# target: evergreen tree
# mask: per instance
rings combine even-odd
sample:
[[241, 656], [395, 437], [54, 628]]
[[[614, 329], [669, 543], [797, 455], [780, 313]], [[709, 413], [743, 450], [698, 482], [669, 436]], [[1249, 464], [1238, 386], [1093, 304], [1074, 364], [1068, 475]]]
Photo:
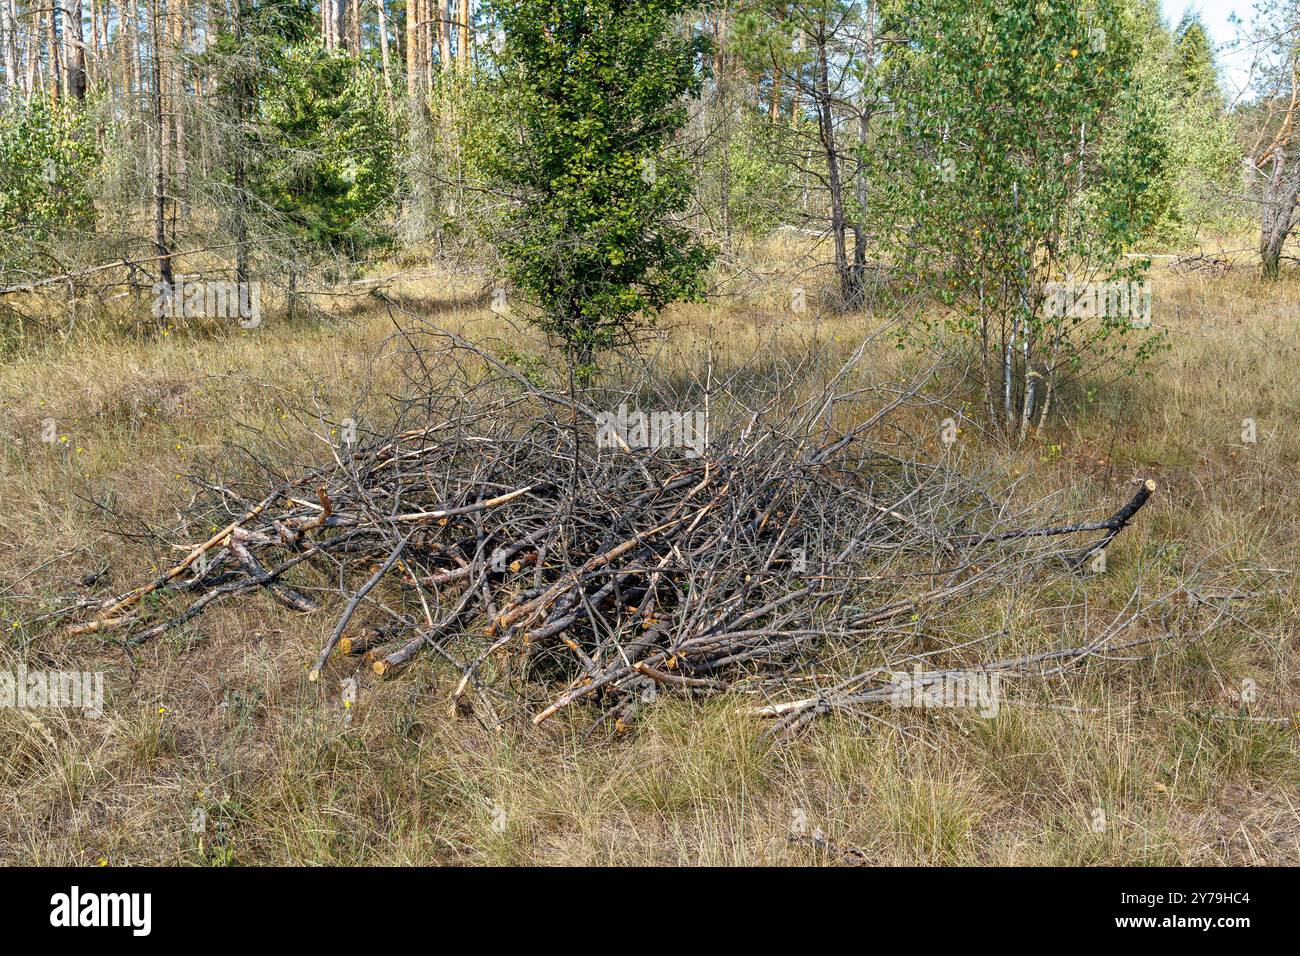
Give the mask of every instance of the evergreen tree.
[[498, 10], [505, 34], [498, 80], [503, 116], [483, 145], [483, 167], [509, 204], [494, 235], [509, 277], [535, 311], [534, 322], [567, 346], [580, 377], [590, 377], [592, 356], [625, 340], [637, 325], [674, 301], [699, 299], [712, 254], [679, 220], [693, 193], [690, 166], [674, 141], [687, 120], [686, 99], [700, 92], [708, 43], [702, 36], [682, 37], [675, 22], [687, 8], [686, 0], [512, 0]]
[[1221, 97], [1211, 42], [1198, 12], [1189, 9], [1184, 15], [1174, 32], [1175, 46], [1175, 91], [1183, 99], [1217, 99]]

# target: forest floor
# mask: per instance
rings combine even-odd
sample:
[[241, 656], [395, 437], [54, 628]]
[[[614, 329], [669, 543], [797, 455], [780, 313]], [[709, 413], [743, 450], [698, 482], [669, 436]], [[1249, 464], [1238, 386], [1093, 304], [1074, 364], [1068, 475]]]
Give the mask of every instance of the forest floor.
[[[1096, 589], [1122, 588], [1133, 565], [1176, 548], [1201, 560], [1252, 566], [1270, 582], [1260, 627], [1230, 627], [1152, 660], [1089, 667], [1045, 685], [1014, 689], [1021, 702], [988, 719], [964, 710], [895, 711], [885, 723], [827, 717], [782, 748], [767, 744], [761, 719], [740, 714], [734, 698], [689, 703], [663, 695], [626, 734], [580, 741], [581, 716], [493, 733], [447, 712], [457, 672], [427, 657], [388, 682], [363, 674], [355, 707], [306, 672], [338, 614], [293, 615], [263, 596], [215, 607], [192, 625], [125, 654], [94, 636], [72, 639], [27, 623], [58, 598], [84, 591], [80, 577], [108, 567], [94, 594], [125, 590], [166, 559], [135, 533], [143, 524], [175, 530], [192, 493], [186, 474], [237, 458], [225, 448], [296, 449], [300, 460], [319, 460], [325, 446], [294, 413], [308, 407], [337, 422], [373, 400], [374, 356], [392, 347], [393, 322], [376, 299], [358, 297], [336, 322], [269, 321], [256, 330], [221, 331], [183, 324], [142, 333], [81, 328], [67, 341], [14, 351], [0, 366], [0, 666], [105, 672], [104, 716], [0, 709], [0, 862], [46, 864], [837, 864], [1294, 864], [1300, 861], [1300, 768], [1295, 719], [1300, 713], [1300, 480], [1300, 275], [1269, 286], [1246, 263], [1225, 275], [1155, 273], [1156, 325], [1168, 331], [1171, 348], [1151, 361], [1148, 375], [1103, 382], [1075, 397], [1047, 433], [1010, 452], [971, 442], [966, 454], [1034, 494], [1061, 492], [1089, 514], [1110, 513], [1135, 477], [1156, 479], [1159, 492], [1114, 547]], [[879, 323], [873, 316], [785, 315], [775, 295], [672, 309], [670, 336], [689, 336], [710, 322], [728, 349], [759, 347], [771, 333], [852, 343]], [[482, 280], [425, 272], [390, 293], [433, 320], [469, 330], [495, 327]], [[904, 362], [887, 336], [874, 360], [884, 369]], [[90, 502], [108, 504], [123, 518], [116, 528]], [[802, 837], [819, 830], [850, 855]], [[46, 419], [54, 419], [57, 441], [39, 440]], [[1256, 443], [1243, 442], [1243, 420], [1256, 422]]]

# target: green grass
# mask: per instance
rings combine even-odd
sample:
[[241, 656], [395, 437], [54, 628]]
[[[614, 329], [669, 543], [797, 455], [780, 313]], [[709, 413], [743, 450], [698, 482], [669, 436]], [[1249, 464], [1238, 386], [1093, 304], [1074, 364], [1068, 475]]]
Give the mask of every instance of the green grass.
[[[359, 702], [347, 723], [336, 686], [308, 684], [305, 670], [333, 623], [329, 612], [298, 618], [262, 598], [215, 608], [190, 628], [137, 649], [134, 669], [114, 645], [9, 622], [43, 613], [84, 574], [108, 566], [103, 591], [126, 589], [170, 557], [142, 540], [122, 540], [94, 500], [126, 518], [164, 525], [189, 498], [184, 474], [231, 466], [222, 451], [231, 441], [270, 451], [316, 443], [293, 409], [307, 406], [341, 418], [363, 401], [368, 362], [392, 330], [386, 317], [362, 301], [348, 320], [329, 326], [267, 322], [254, 336], [206, 329], [147, 334], [106, 318], [62, 345], [20, 350], [0, 366], [0, 511], [6, 531], [0, 551], [1, 668], [18, 657], [107, 672], [106, 718], [52, 713], [37, 726], [13, 710], [0, 710], [0, 856], [5, 862], [230, 865], [266, 863], [773, 864], [843, 862], [795, 836], [816, 830], [880, 863], [1113, 864], [1294, 862], [1300, 852], [1295, 724], [1220, 718], [1295, 716], [1299, 435], [1290, 418], [1300, 403], [1300, 286], [1293, 276], [1276, 288], [1236, 274], [1217, 281], [1158, 276], [1157, 301], [1176, 304], [1171, 351], [1155, 360], [1149, 376], [1107, 386], [1024, 450], [1005, 453], [964, 432], [966, 460], [1091, 511], [1106, 511], [1133, 477], [1156, 477], [1161, 491], [1112, 551], [1107, 576], [1087, 582], [1090, 606], [1100, 613], [1124, 598], [1139, 569], [1244, 562], [1259, 568], [1260, 592], [1205, 640], [1146, 662], [1115, 663], [1045, 683], [1016, 683], [999, 716], [885, 710], [874, 720], [830, 717], [785, 747], [773, 748], [739, 696], [692, 704], [663, 696], [623, 733], [580, 738], [589, 714], [565, 715], [538, 731], [523, 721], [497, 734], [450, 716], [446, 701], [457, 676], [426, 658], [392, 682], [362, 679]], [[780, 291], [756, 287], [748, 300], [677, 309], [669, 317], [679, 362], [715, 322], [721, 347], [746, 355], [776, 330], [787, 345], [818, 338], [847, 350], [877, 321], [869, 316], [779, 318]], [[1006, 627], [998, 652], [1034, 649], [1060, 636], [1050, 589], [1028, 589], [948, 610], [938, 638], [952, 643]], [[398, 288], [410, 300], [444, 305], [441, 321], [491, 330], [486, 304], [474, 305], [469, 280]], [[906, 361], [884, 341], [872, 367], [887, 371]], [[38, 437], [47, 416], [69, 440], [46, 446]], [[1241, 418], [1257, 419], [1259, 443], [1240, 444]], [[1252, 704], [1240, 697], [1246, 678], [1258, 689]], [[513, 341], [524, 361], [538, 351]]]

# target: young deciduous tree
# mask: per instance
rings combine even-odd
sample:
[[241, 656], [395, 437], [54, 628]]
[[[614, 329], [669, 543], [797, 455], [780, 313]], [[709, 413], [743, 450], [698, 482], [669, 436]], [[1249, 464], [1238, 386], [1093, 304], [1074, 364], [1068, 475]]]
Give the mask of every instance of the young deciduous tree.
[[1138, 26], [1124, 0], [1099, 0], [1082, 9], [1074, 0], [1042, 0], [991, 10], [983, 0], [912, 0], [895, 8], [897, 29], [909, 31], [911, 42], [892, 51], [894, 109], [874, 156], [885, 172], [875, 198], [897, 225], [884, 239], [899, 263], [909, 263], [952, 309], [953, 325], [979, 343], [988, 413], [1022, 438], [1032, 420], [1042, 423], [1060, 379], [1118, 359], [1139, 359], [1156, 346], [1154, 335], [1133, 332], [1143, 324], [1127, 294], [1124, 308], [1049, 308], [1043, 292], [1048, 281], [1072, 280], [1074, 289], [1121, 286], [1126, 292], [1140, 276], [1139, 259], [1126, 263], [1121, 255], [1161, 209], [1148, 189], [1160, 176], [1165, 143], [1136, 77]]
[[0, 274], [4, 274], [11, 254], [24, 265], [31, 264], [31, 243], [43, 241], [62, 231], [93, 230], [95, 219], [93, 180], [101, 159], [89, 116], [71, 104], [39, 96], [26, 103], [11, 101], [0, 105]]
[[687, 119], [686, 98], [699, 94], [708, 47], [706, 37], [685, 35], [677, 18], [687, 7], [685, 0], [511, 0], [497, 10], [505, 33], [497, 79], [504, 116], [480, 145], [488, 177], [509, 202], [495, 237], [509, 278], [535, 311], [535, 324], [564, 343], [580, 379], [592, 376], [592, 356], [625, 340], [633, 329], [673, 301], [699, 299], [712, 254], [679, 220], [691, 197], [690, 167], [674, 140]]
[[[0, 288], [38, 280], [56, 270], [75, 272], [78, 262], [84, 262], [81, 244], [98, 229], [96, 199], [102, 181], [101, 168], [103, 153], [91, 119], [76, 101], [37, 94], [28, 103], [16, 98], [0, 101]], [[0, 353], [6, 349], [11, 333], [22, 335], [24, 311], [10, 300], [0, 296]], [[41, 315], [60, 314], [43, 302], [39, 308]], [[69, 300], [75, 303], [75, 278], [68, 279], [67, 286], [73, 293]], [[68, 314], [75, 316], [75, 305], [70, 305]]]

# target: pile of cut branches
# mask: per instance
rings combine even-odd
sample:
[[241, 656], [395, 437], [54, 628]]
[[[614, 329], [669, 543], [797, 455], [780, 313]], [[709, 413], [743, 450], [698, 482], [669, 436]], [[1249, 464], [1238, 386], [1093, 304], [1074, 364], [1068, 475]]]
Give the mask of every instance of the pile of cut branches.
[[[104, 634], [128, 647], [188, 624], [217, 602], [262, 591], [295, 613], [314, 613], [327, 606], [339, 617], [309, 673], [368, 664], [373, 675], [389, 679], [422, 654], [440, 656], [460, 673], [452, 705], [495, 726], [522, 709], [537, 724], [580, 702], [601, 722], [626, 722], [655, 694], [707, 695], [727, 691], [762, 694], [767, 703], [754, 709], [788, 730], [836, 708], [880, 703], [897, 685], [884, 666], [837, 675], [834, 668], [861, 660], [852, 651], [896, 638], [928, 611], [1046, 576], [1077, 579], [1148, 501], [1155, 483], [1140, 482], [1130, 500], [1108, 517], [1077, 523], [1035, 523], [942, 460], [926, 463], [903, 442], [890, 416], [917, 399], [925, 377], [881, 395], [861, 382], [862, 348], [830, 371], [782, 375], [754, 401], [754, 369], [718, 374], [710, 361], [704, 381], [580, 394], [545, 388], [481, 346], [442, 330], [425, 331], [409, 364], [416, 398], [401, 402], [388, 432], [334, 446], [332, 460], [269, 489], [245, 481], [212, 486], [193, 516], [220, 528], [156, 578], [123, 594], [82, 606], [71, 635]], [[629, 434], [606, 412], [669, 400], [703, 424], [703, 436]], [[1011, 671], [1064, 665], [1110, 647], [1128, 633], [1118, 626], [1094, 641], [985, 665]], [[927, 657], [897, 640], [883, 662], [895, 667]], [[815, 690], [781, 704], [773, 698], [811, 680]], [[946, 671], [933, 669], [920, 680], [941, 680]]]

